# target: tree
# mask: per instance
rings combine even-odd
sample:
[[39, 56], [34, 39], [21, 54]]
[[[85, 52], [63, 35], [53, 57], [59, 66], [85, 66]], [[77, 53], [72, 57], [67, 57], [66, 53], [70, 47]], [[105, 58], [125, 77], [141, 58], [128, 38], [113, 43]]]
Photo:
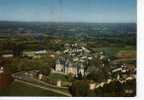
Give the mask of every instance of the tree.
[[99, 56], [95, 58], [91, 61], [91, 66], [93, 66], [91, 69], [90, 65], [88, 69], [90, 69], [90, 71], [87, 77], [87, 79], [93, 80], [97, 82], [99, 82], [109, 79], [111, 76], [111, 72], [110, 74], [111, 70], [111, 66], [110, 62], [109, 62], [107, 57], [105, 55], [103, 59], [100, 59], [100, 56]]
[[66, 77], [69, 82], [70, 80], [70, 82], [74, 79], [72, 74], [70, 72]]
[[13, 52], [14, 56], [21, 56], [24, 48], [22, 44], [16, 44], [13, 48]]
[[40, 70], [40, 74], [41, 73], [46, 76], [48, 76], [50, 74], [51, 70], [51, 68], [47, 67], [48, 68], [44, 68]]
[[110, 83], [111, 84], [106, 84], [102, 87], [96, 88], [95, 91], [96, 96], [107, 96], [105, 97], [110, 96], [108, 97], [113, 96], [125, 96], [124, 88], [123, 84], [122, 84], [118, 81], [117, 80]]
[[89, 89], [89, 85], [87, 81], [85, 80], [76, 80], [72, 82], [72, 86], [70, 88], [70, 92], [71, 92], [73, 96], [87, 96], [88, 94]]
[[102, 71], [96, 71], [98, 72], [94, 71], [92, 72], [87, 75], [87, 79], [90, 80], [94, 80], [96, 82], [102, 82], [103, 81], [105, 77]]

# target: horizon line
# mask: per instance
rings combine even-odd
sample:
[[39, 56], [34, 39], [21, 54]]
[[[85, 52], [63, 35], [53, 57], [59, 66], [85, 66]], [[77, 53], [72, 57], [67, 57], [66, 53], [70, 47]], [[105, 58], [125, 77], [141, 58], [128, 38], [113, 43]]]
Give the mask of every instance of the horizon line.
[[33, 23], [31, 22], [40, 23], [136, 23], [137, 25], [137, 21], [135, 22], [94, 22], [80, 21], [27, 21], [13, 20], [0, 20], [0, 22], [29, 22]]

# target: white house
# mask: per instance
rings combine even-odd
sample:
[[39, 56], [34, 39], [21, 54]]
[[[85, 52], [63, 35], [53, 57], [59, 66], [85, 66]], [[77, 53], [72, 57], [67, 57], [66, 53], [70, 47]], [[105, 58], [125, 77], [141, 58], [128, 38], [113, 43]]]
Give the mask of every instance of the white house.
[[35, 51], [35, 54], [46, 54], [48, 52], [45, 50], [38, 50], [40, 51]]
[[40, 50], [38, 51], [25, 51], [23, 52], [23, 56], [34, 58], [41, 58], [41, 55], [43, 55], [47, 53], [47, 51], [45, 50]]
[[57, 83], [57, 87], [61, 87], [62, 83], [61, 85], [61, 80], [58, 80]]
[[2, 67], [0, 67], [0, 73], [1, 75], [4, 71], [4, 68]]
[[43, 76], [44, 75], [40, 73], [38, 76], [38, 79], [41, 80]]
[[63, 72], [64, 70], [64, 63], [62, 63], [61, 59], [58, 59], [56, 62], [55, 70], [59, 72]]
[[92, 90], [94, 90], [96, 87], [96, 83], [90, 83], [89, 85], [89, 89]]
[[15, 55], [11, 54], [3, 54], [2, 57], [5, 58], [11, 58]]

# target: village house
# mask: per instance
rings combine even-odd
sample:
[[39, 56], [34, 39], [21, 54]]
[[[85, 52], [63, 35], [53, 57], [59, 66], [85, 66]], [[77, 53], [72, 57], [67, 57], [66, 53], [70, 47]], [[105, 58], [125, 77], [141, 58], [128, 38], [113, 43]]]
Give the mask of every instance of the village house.
[[40, 57], [48, 52], [45, 50], [39, 50], [37, 51], [24, 51], [23, 54], [24, 57], [35, 58], [33, 59], [42, 58]]
[[61, 80], [57, 80], [57, 84], [56, 82], [57, 87], [61, 87], [62, 85], [62, 84]]
[[89, 90], [95, 90], [96, 86], [96, 83], [92, 81], [89, 83]]
[[3, 73], [4, 73], [4, 69], [1, 65], [0, 70], [0, 74]]
[[112, 70], [112, 74], [115, 76], [116, 76], [117, 79], [126, 79], [127, 77], [135, 75], [136, 69], [134, 64], [121, 64], [120, 66]]
[[2, 57], [5, 58], [13, 58], [15, 56], [12, 54], [3, 54]]

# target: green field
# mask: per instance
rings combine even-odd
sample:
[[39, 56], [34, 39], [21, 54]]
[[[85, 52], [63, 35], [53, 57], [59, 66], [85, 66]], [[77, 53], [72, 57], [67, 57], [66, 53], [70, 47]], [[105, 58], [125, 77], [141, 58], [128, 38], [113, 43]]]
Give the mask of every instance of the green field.
[[[67, 76], [59, 74], [55, 74], [57, 73], [53, 74], [55, 73], [48, 75], [48, 79], [54, 81], [61, 80], [62, 81], [62, 85], [65, 86], [70, 86], [71, 82], [69, 81]], [[66, 92], [68, 91], [67, 89]]]
[[13, 82], [9, 87], [5, 89], [1, 89], [0, 92], [0, 96], [63, 96], [63, 95], [51, 92], [52, 91], [48, 91], [44, 90], [34, 87], [20, 83], [16, 82]]
[[50, 74], [48, 77], [48, 79], [53, 80], [57, 80], [68, 81], [65, 75], [57, 74]]
[[95, 48], [95, 50], [99, 52], [102, 51], [103, 51], [109, 56], [115, 55], [116, 56], [119, 52], [124, 51], [128, 52], [126, 51], [136, 54], [136, 47], [134, 46], [125, 46], [123, 47], [107, 47]]

